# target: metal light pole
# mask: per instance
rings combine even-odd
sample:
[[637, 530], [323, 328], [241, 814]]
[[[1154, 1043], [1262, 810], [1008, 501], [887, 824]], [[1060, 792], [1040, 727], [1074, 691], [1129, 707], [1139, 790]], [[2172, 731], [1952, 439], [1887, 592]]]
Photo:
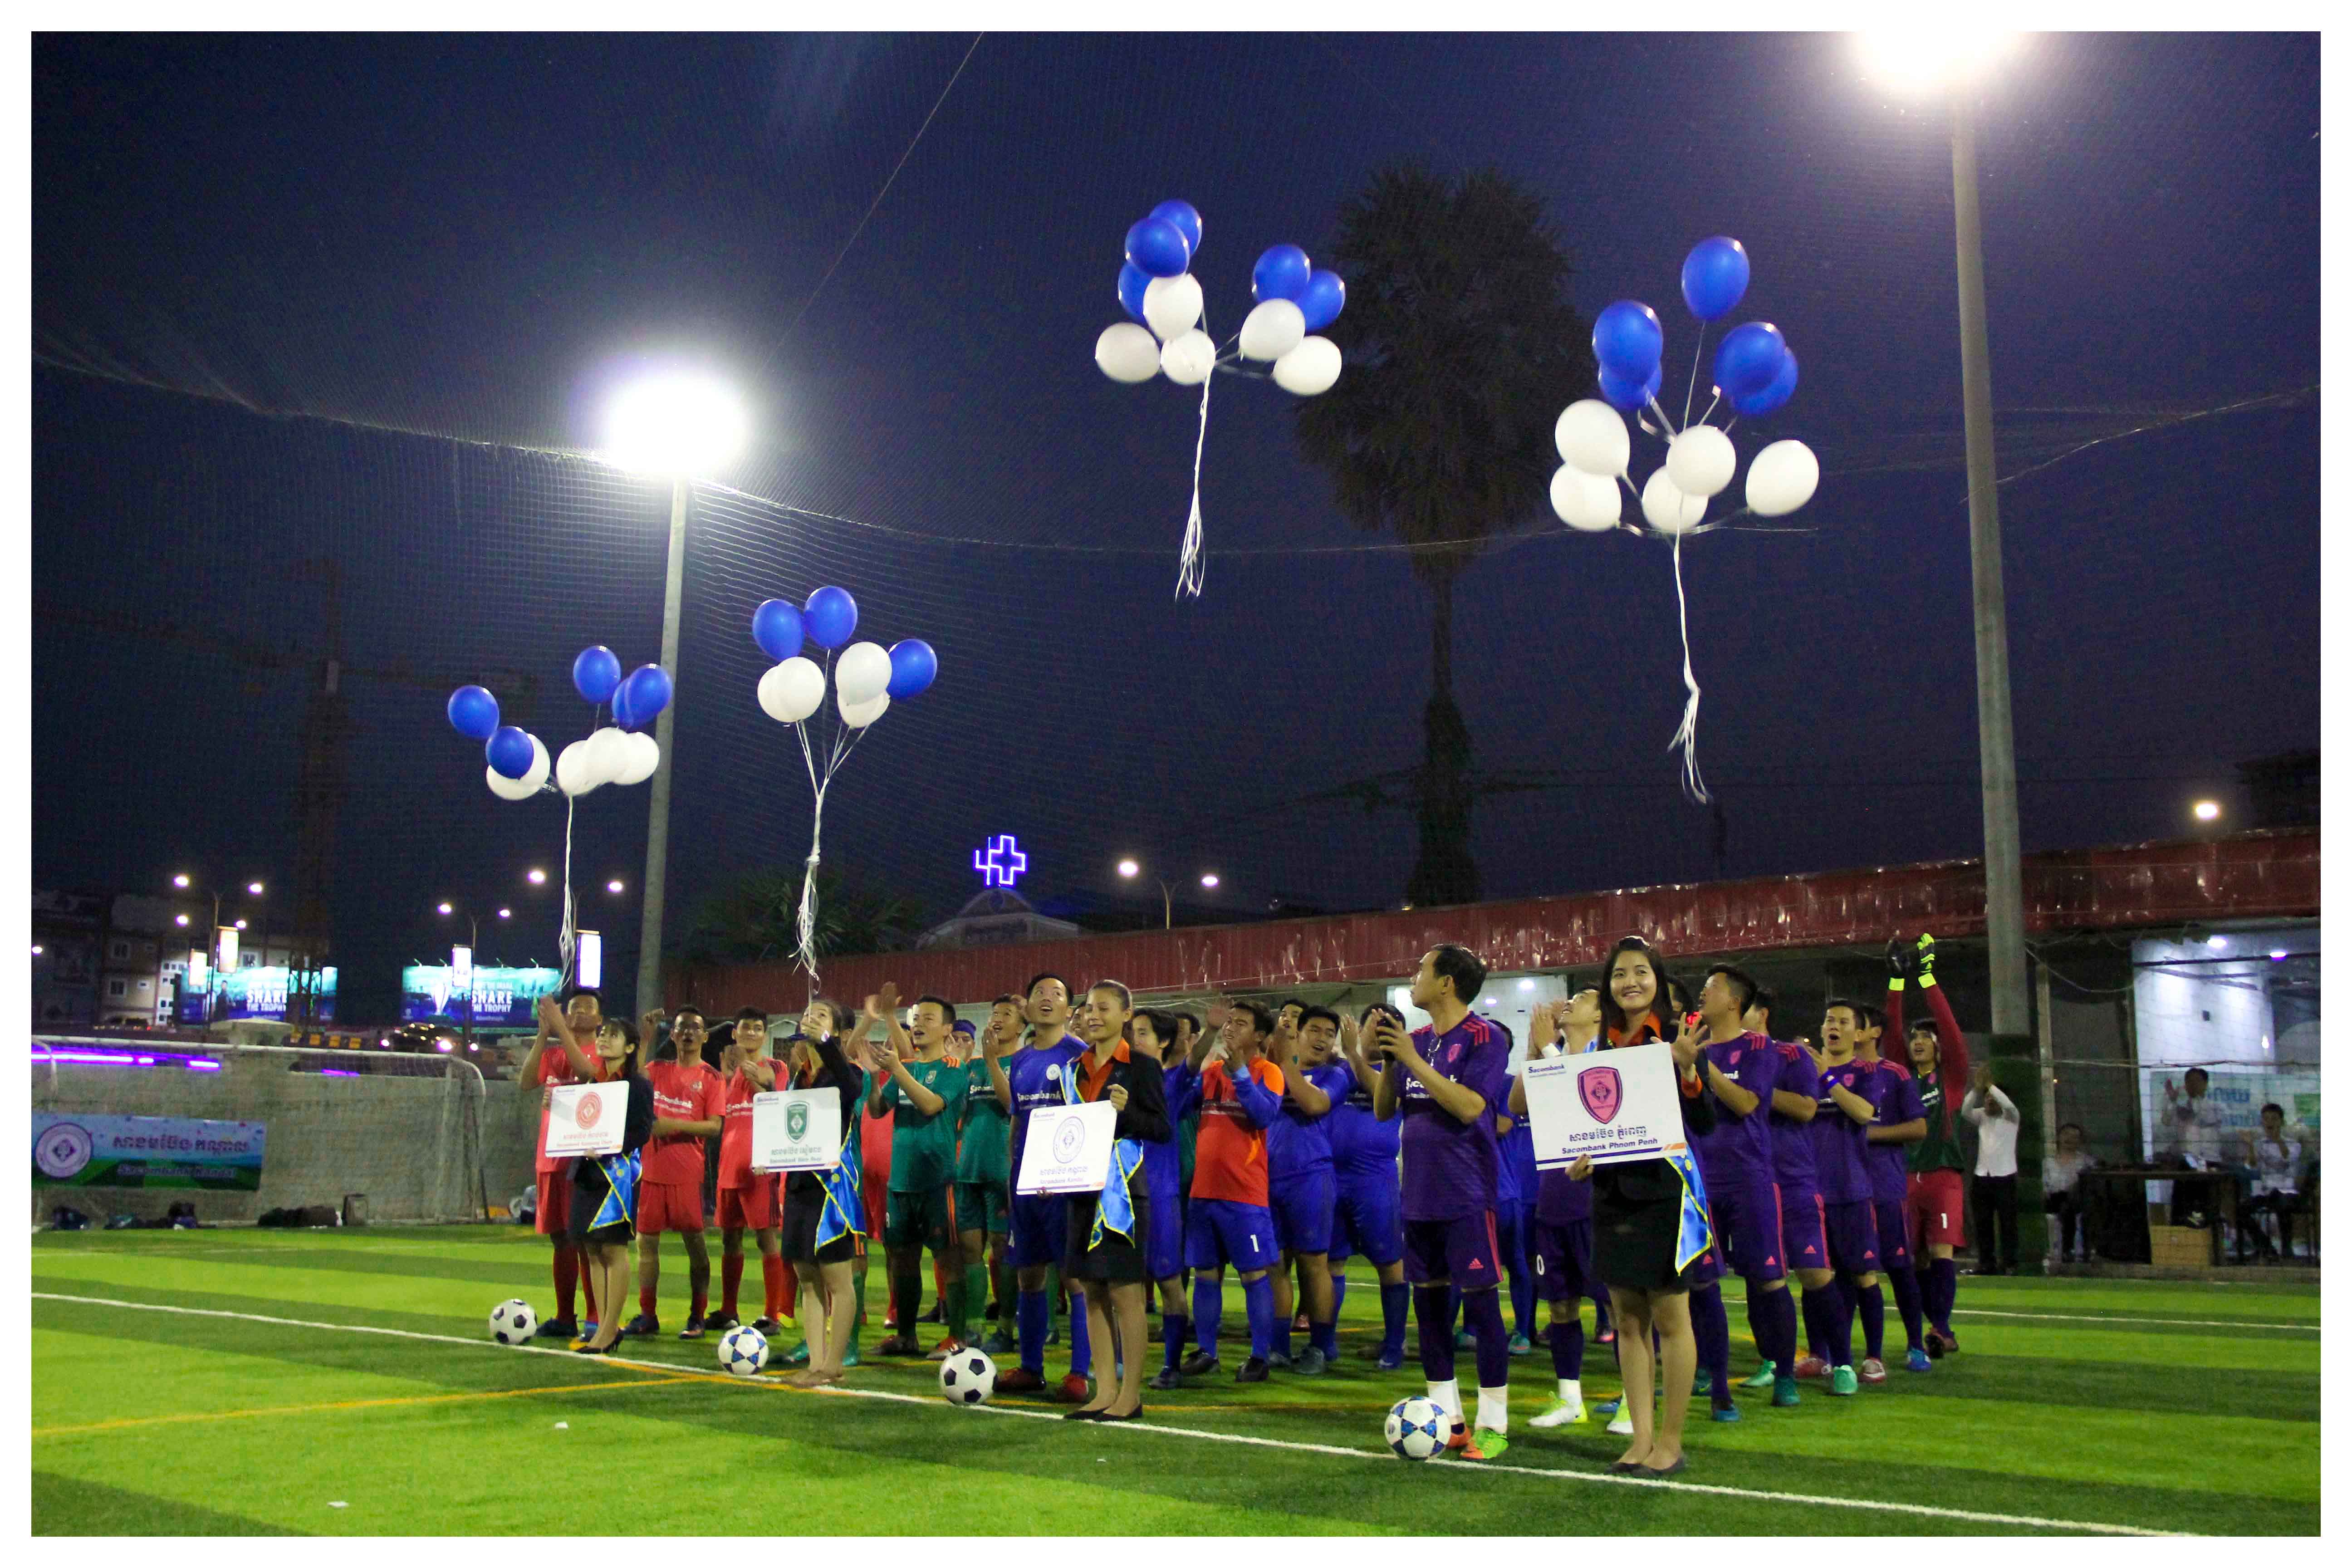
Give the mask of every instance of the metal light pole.
[[[662, 1004], [660, 982], [667, 831], [670, 803], [676, 702], [666, 705], [656, 719], [655, 736], [661, 755], [650, 783], [649, 818], [641, 916], [641, 943], [635, 1004], [637, 1016]], [[687, 510], [691, 481], [682, 475], [672, 479], [670, 520], [664, 594], [664, 610], [660, 663], [675, 679], [678, 668], [678, 647]]]

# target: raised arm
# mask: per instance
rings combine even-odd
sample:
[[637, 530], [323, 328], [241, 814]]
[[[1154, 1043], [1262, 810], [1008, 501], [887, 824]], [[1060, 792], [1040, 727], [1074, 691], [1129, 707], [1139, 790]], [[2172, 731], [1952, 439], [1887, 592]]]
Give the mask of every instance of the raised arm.
[[1262, 1130], [1271, 1125], [1279, 1114], [1282, 1103], [1282, 1092], [1265, 1087], [1257, 1078], [1245, 1060], [1228, 1064], [1235, 1068], [1228, 1079], [1245, 1117], [1254, 1127]]
[[1755, 1113], [1763, 1103], [1762, 1098], [1722, 1072], [1711, 1058], [1702, 1057], [1700, 1062], [1706, 1083], [1723, 1110], [1737, 1118], [1745, 1118]]

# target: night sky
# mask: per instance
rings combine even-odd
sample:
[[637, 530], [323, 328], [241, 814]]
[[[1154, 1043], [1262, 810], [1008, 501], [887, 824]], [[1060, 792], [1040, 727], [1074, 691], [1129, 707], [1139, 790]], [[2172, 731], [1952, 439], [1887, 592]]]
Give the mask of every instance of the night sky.
[[[604, 641], [633, 667], [657, 654], [667, 486], [551, 452], [593, 448], [602, 398], [630, 366], [692, 357], [745, 388], [756, 445], [691, 520], [676, 755], [670, 930], [730, 874], [806, 853], [810, 792], [789, 734], [759, 713], [751, 606], [837, 581], [858, 596], [861, 637], [929, 639], [940, 679], [877, 724], [827, 798], [826, 860], [942, 918], [976, 889], [971, 847], [1018, 834], [1034, 897], [1118, 901], [1116, 858], [1224, 879], [1209, 909], [1393, 904], [1412, 860], [1411, 815], [1300, 798], [1419, 761], [1430, 611], [1394, 542], [1353, 531], [1295, 448], [1287, 394], [1219, 377], [1203, 465], [1207, 594], [1171, 599], [1190, 488], [1197, 394], [1108, 383], [1092, 365], [1129, 223], [1171, 195], [1201, 208], [1210, 326], [1237, 326], [1262, 247], [1328, 243], [1338, 205], [1384, 163], [1502, 170], [1543, 195], [1585, 316], [1628, 294], [1658, 307], [1673, 388], [1696, 342], [1675, 281], [1688, 246], [1715, 232], [1744, 240], [1756, 278], [1737, 315], [1779, 321], [1804, 363], [1801, 390], [1761, 436], [1807, 439], [1825, 478], [1791, 532], [1723, 531], [1685, 543], [1705, 769], [1727, 814], [1729, 876], [1973, 855], [1980, 847], [1948, 150], [1942, 113], [1870, 86], [1838, 37], [1019, 37], [63, 38], [34, 39], [34, 600], [130, 619], [109, 631], [36, 620], [32, 848], [36, 885], [161, 890], [173, 868], [291, 889], [301, 668], [259, 668], [141, 627], [318, 653], [321, 597], [294, 563], [331, 558], [343, 579], [343, 657], [359, 673], [333, 912], [347, 1017], [389, 1016], [400, 963], [446, 949], [437, 899], [513, 903], [521, 928], [482, 956], [552, 961], [556, 902], [520, 876], [562, 856], [561, 802], [499, 803], [441, 711], [447, 687], [505, 668], [536, 676], [536, 700], [499, 693], [553, 749], [586, 731], [571, 654]], [[2242, 757], [2318, 745], [2319, 48], [2315, 37], [2031, 38], [1981, 97], [1986, 244], [2024, 842], [2029, 850], [2175, 835]], [[1455, 677], [1480, 770], [1559, 769], [1561, 788], [1482, 799], [1474, 838], [1487, 898], [1713, 877], [1710, 815], [1681, 799], [1666, 747], [1683, 705], [1669, 549], [1654, 538], [1570, 536], [1531, 484], [1523, 525], [1461, 580]], [[611, 931], [614, 973], [631, 976], [646, 793], [609, 787], [580, 802], [575, 871], [586, 889], [587, 923]]]

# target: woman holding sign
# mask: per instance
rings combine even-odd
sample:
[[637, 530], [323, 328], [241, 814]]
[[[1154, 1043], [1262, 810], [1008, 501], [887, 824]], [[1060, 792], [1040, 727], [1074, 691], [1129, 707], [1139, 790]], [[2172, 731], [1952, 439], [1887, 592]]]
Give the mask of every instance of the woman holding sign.
[[[1611, 1293], [1621, 1330], [1617, 1341], [1626, 1410], [1634, 1424], [1632, 1444], [1611, 1472], [1656, 1478], [1675, 1474], [1685, 1468], [1680, 1438], [1697, 1357], [1689, 1309], [1690, 1270], [1713, 1244], [1703, 1184], [1685, 1146], [1662, 1157], [1594, 1166], [1588, 1156], [1570, 1166], [1570, 1179], [1592, 1181], [1593, 1267]], [[1698, 1069], [1703, 1040], [1695, 1024], [1671, 1033], [1664, 1015], [1669, 984], [1656, 952], [1643, 939], [1630, 936], [1614, 944], [1604, 967], [1601, 1003], [1604, 1049], [1625, 1048], [1669, 1040], [1685, 1133], [1706, 1132], [1714, 1127], [1714, 1109]], [[1654, 1380], [1670, 1394], [1654, 1420]], [[1655, 1329], [1661, 1355], [1654, 1365], [1651, 1342]]]
[[[622, 1019], [606, 1019], [596, 1033], [598, 1081], [624, 1083], [628, 1095], [620, 1152], [612, 1154], [583, 1156], [574, 1161], [573, 1190], [570, 1199], [571, 1237], [592, 1271], [594, 1296], [609, 1304], [626, 1300], [631, 1283], [630, 1244], [635, 1237], [641, 1148], [649, 1141], [656, 1114], [652, 1085], [639, 1070], [637, 1034], [632, 1025]], [[606, 1310], [593, 1338], [572, 1347], [581, 1353], [604, 1354], [613, 1352], [623, 1330], [620, 1310]]]
[[1100, 1194], [1073, 1194], [1068, 1198], [1064, 1275], [1083, 1290], [1088, 1319], [1095, 1393], [1086, 1404], [1066, 1415], [1066, 1419], [1118, 1421], [1139, 1419], [1147, 1335], [1145, 1289], [1151, 1211], [1142, 1145], [1166, 1142], [1173, 1131], [1166, 1111], [1162, 1071], [1156, 1060], [1131, 1050], [1124, 1037], [1134, 1010], [1129, 988], [1116, 981], [1104, 981], [1091, 988], [1082, 1025], [1089, 1045], [1063, 1079], [1073, 1103], [1109, 1102], [1116, 1110], [1112, 1168]]
[[[858, 1101], [866, 1089], [865, 1073], [845, 1057], [842, 1036], [821, 1032], [803, 1039], [793, 1088], [836, 1092], [843, 1144], [835, 1164], [824, 1171], [793, 1171], [786, 1174], [782, 1227], [783, 1249], [795, 1264], [802, 1292], [799, 1319], [809, 1336], [809, 1366], [785, 1380], [799, 1387], [817, 1387], [842, 1382], [857, 1309], [853, 1268], [865, 1231]], [[833, 1023], [842, 1013], [828, 1004], [823, 1023]], [[813, 1007], [803, 1025], [821, 1026]], [[866, 1020], [859, 1017], [851, 1028], [861, 1035]]]

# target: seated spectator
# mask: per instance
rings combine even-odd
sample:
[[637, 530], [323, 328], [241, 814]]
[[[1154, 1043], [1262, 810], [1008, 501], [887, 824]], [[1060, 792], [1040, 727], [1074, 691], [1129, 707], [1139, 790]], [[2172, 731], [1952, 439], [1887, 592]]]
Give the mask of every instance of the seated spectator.
[[[2241, 1131], [2246, 1144], [2246, 1163], [2252, 1170], [2252, 1194], [2242, 1205], [2238, 1247], [2240, 1261], [2245, 1261], [2248, 1234], [2258, 1243], [2261, 1258], [2271, 1259], [2292, 1256], [2292, 1215], [2297, 1205], [2297, 1187], [2302, 1163], [2302, 1147], [2285, 1134], [2284, 1109], [2275, 1102], [2263, 1106], [2260, 1132], [2250, 1129]], [[2274, 1247], [2259, 1219], [2264, 1213], [2275, 1216], [2281, 1238]]]
[[2056, 1152], [2044, 1159], [2043, 1186], [2045, 1212], [2057, 1217], [2060, 1242], [2058, 1256], [2061, 1261], [2088, 1261], [2088, 1237], [2082, 1226], [2083, 1203], [2078, 1183], [2081, 1173], [2099, 1163], [2083, 1147], [2084, 1133], [2081, 1124], [2069, 1122], [2058, 1128]]

